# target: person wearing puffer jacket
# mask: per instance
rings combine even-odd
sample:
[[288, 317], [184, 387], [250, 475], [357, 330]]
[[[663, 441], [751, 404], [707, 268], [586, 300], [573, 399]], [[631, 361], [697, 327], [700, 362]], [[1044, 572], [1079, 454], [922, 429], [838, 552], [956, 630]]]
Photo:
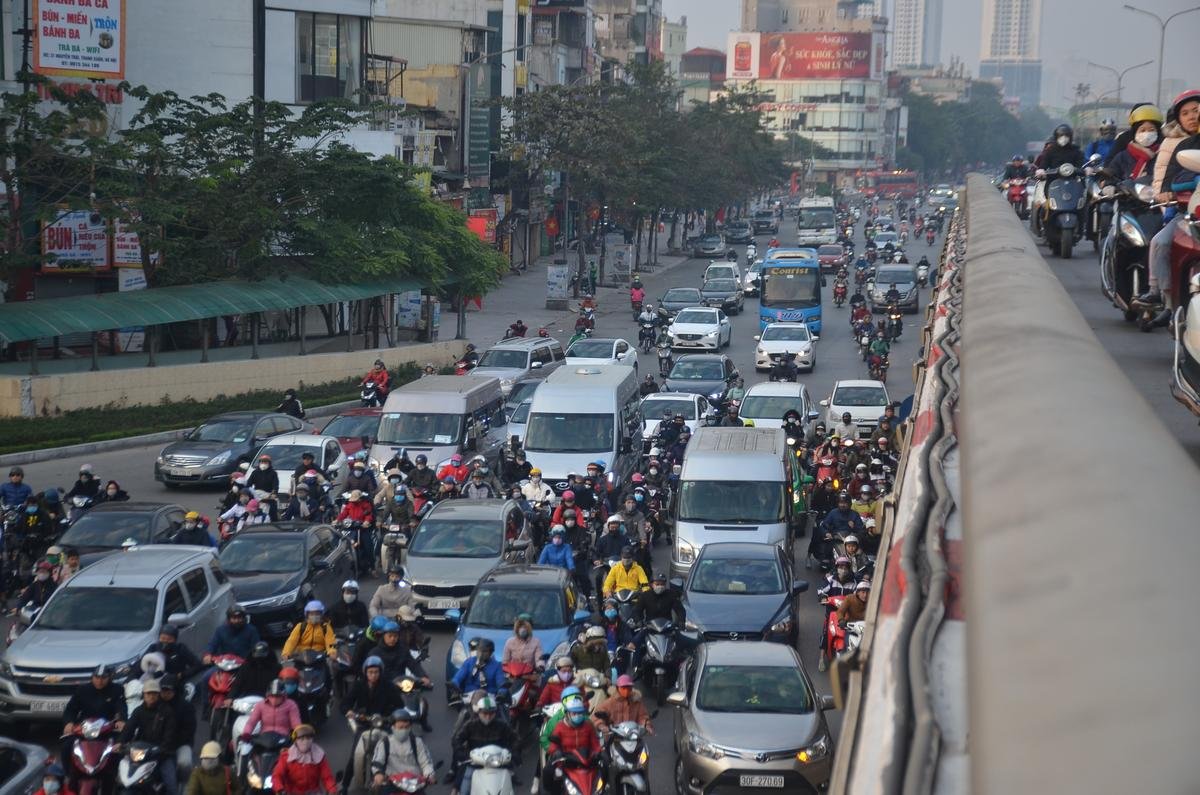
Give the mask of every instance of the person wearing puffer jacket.
[[274, 791], [280, 795], [306, 795], [323, 791], [329, 795], [337, 792], [337, 785], [325, 753], [321, 747], [315, 743], [315, 730], [311, 725], [302, 724], [294, 731], [294, 744], [281, 754], [273, 772]]

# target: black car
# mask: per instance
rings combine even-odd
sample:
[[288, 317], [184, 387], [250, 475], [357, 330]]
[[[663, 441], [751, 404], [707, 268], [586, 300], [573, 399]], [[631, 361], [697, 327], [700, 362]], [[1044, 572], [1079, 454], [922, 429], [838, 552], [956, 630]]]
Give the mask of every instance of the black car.
[[122, 547], [127, 540], [139, 545], [170, 543], [183, 523], [185, 512], [181, 506], [173, 504], [125, 501], [99, 504], [79, 518], [56, 543], [62, 547], [73, 547], [80, 551], [82, 565], [86, 566]]
[[724, 232], [724, 236], [727, 243], [749, 243], [753, 241], [753, 232], [750, 224], [745, 221], [734, 221], [725, 227]]
[[777, 214], [772, 210], [761, 210], [756, 212], [753, 221], [753, 230], [755, 234], [778, 234], [779, 230], [779, 220]]
[[702, 305], [703, 299], [700, 289], [687, 287], [680, 287], [667, 290], [662, 297], [658, 299], [659, 306], [668, 312], [672, 317], [678, 312], [683, 309]]
[[714, 278], [704, 283], [700, 289], [703, 305], [721, 308], [729, 314], [740, 314], [743, 308], [744, 300], [743, 293], [737, 281], [731, 278]]
[[257, 411], [243, 411], [216, 415], [191, 431], [181, 440], [171, 443], [161, 451], [154, 464], [154, 478], [169, 487], [192, 484], [225, 484], [228, 478], [241, 462], [248, 461], [255, 451], [267, 440], [281, 434], [312, 431], [314, 426], [304, 421], [281, 413]]
[[353, 550], [343, 536], [328, 525], [297, 522], [278, 522], [246, 527], [226, 543], [219, 556], [222, 571], [229, 577], [235, 597], [264, 636], [275, 638], [285, 637], [297, 621], [303, 619], [303, 607], [311, 599], [321, 600], [328, 609], [341, 599], [341, 584], [354, 576]]
[[665, 391], [698, 394], [708, 399], [711, 404], [718, 406], [723, 402], [728, 391], [739, 375], [730, 358], [723, 354], [688, 354], [680, 357], [675, 363], [665, 382]]
[[797, 637], [797, 596], [808, 589], [808, 581], [793, 579], [791, 562], [779, 545], [769, 543], [724, 542], [704, 544], [685, 582], [676, 579], [674, 586], [683, 588], [683, 599], [689, 626], [700, 633], [704, 640], [765, 640], [795, 645]]

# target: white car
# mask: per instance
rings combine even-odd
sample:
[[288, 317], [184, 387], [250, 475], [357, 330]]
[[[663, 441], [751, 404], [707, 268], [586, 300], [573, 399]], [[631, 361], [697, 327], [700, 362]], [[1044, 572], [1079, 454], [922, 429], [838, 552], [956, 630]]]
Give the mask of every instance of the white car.
[[739, 266], [730, 262], [723, 263], [715, 263], [708, 266], [703, 277], [703, 282], [707, 282], [714, 279], [732, 279], [736, 282], [741, 283], [742, 279], [742, 274]]
[[528, 421], [528, 416], [532, 402], [532, 398], [525, 400], [518, 405], [508, 420], [506, 434], [510, 438], [515, 437], [523, 444]]
[[636, 371], [638, 367], [637, 349], [626, 340], [614, 338], [590, 338], [577, 341], [566, 350], [566, 365], [623, 365], [631, 367]]
[[739, 406], [738, 415], [742, 420], [753, 420], [756, 428], [782, 428], [784, 414], [793, 409], [799, 412], [807, 438], [810, 423], [818, 419], [820, 415], [813, 402], [805, 384], [790, 382], [761, 382], [751, 387], [743, 397]]
[[796, 368], [810, 372], [814, 371], [816, 362], [815, 343], [818, 338], [810, 332], [806, 324], [790, 322], [777, 322], [768, 324], [760, 335], [754, 337], [758, 343], [755, 350], [755, 369], [760, 372], [767, 370], [785, 353], [793, 354]]
[[341, 486], [349, 476], [348, 458], [336, 437], [309, 433], [292, 433], [273, 437], [258, 450], [254, 458], [255, 463], [263, 453], [271, 456], [272, 466], [279, 474], [279, 498], [284, 499], [294, 491], [292, 472], [300, 465], [302, 456], [306, 451], [313, 454], [315, 467], [324, 474], [333, 485], [331, 493], [335, 496], [341, 493]]
[[708, 401], [703, 395], [674, 392], [664, 392], [647, 395], [640, 403], [640, 412], [644, 422], [643, 439], [648, 441], [653, 439], [655, 431], [666, 413], [683, 415], [685, 424], [693, 433], [700, 427], [706, 415], [712, 409]]
[[820, 405], [826, 408], [826, 423], [829, 428], [841, 423], [843, 413], [849, 412], [858, 430], [858, 438], [869, 438], [885, 408], [891, 402], [884, 384], [876, 380], [843, 380], [835, 383], [830, 398], [820, 401]]
[[744, 295], [758, 295], [760, 288], [760, 273], [763, 260], [756, 258], [748, 267], [744, 273], [742, 282]]
[[731, 342], [732, 328], [729, 319], [722, 309], [703, 307], [691, 307], [678, 312], [667, 330], [672, 349], [683, 350], [706, 350], [717, 351]]

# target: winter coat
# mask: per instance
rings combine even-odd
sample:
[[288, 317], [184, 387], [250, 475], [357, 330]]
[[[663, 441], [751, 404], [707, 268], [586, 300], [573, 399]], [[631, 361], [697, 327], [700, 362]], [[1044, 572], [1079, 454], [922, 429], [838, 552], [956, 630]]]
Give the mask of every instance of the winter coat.
[[389, 681], [404, 675], [406, 671], [418, 677], [423, 677], [427, 675], [419, 661], [412, 657], [409, 647], [401, 641], [391, 648], [382, 642], [370, 650], [368, 656], [378, 656], [384, 664], [384, 675]]
[[281, 754], [273, 772], [274, 792], [280, 795], [304, 795], [324, 789], [325, 793], [335, 793], [338, 788], [328, 761], [322, 749], [314, 743], [311, 747], [309, 753], [303, 756], [295, 746], [289, 747], [285, 753]]
[[369, 624], [370, 616], [366, 605], [356, 598], [353, 602], [347, 603], [343, 600], [334, 605], [329, 611], [329, 620], [335, 630], [350, 626], [364, 629]]
[[247, 481], [247, 487], [253, 489], [273, 494], [279, 491], [279, 473], [272, 466], [264, 470], [256, 468], [249, 475]]
[[403, 698], [397, 687], [390, 681], [382, 677], [375, 687], [370, 687], [364, 676], [359, 676], [354, 686], [341, 701], [341, 709], [343, 713], [351, 712], [389, 716], [396, 709], [403, 706]]
[[501, 662], [493, 657], [485, 664], [481, 671], [477, 668], [478, 658], [472, 654], [463, 664], [451, 680], [452, 684], [464, 695], [472, 693], [481, 688], [486, 689], [489, 694], [495, 694], [504, 686], [504, 676]]
[[1155, 160], [1153, 181], [1152, 185], [1156, 194], [1169, 190], [1169, 183], [1164, 182], [1168, 170], [1168, 166], [1173, 159], [1175, 150], [1188, 136], [1177, 122], [1168, 122], [1162, 129], [1163, 139], [1160, 144], [1158, 155]]
[[272, 732], [286, 736], [290, 736], [291, 732], [301, 724], [299, 708], [295, 701], [285, 697], [283, 702], [277, 707], [264, 700], [255, 705], [249, 715], [247, 721], [244, 725], [243, 736]]
[[537, 561], [538, 565], [557, 566], [573, 572], [575, 570], [574, 555], [571, 545], [564, 543], [560, 545], [550, 543], [543, 548]]
[[134, 740], [139, 740], [151, 743], [167, 749], [173, 749], [177, 747], [175, 740], [178, 732], [178, 727], [175, 708], [160, 699], [154, 708], [149, 708], [145, 704], [138, 706], [130, 717], [121, 733], [119, 741], [124, 744]]
[[402, 580], [398, 585], [386, 583], [378, 587], [369, 604], [369, 613], [372, 618], [383, 615], [390, 619], [395, 618], [400, 607], [413, 604], [414, 599], [411, 585]]
[[407, 739], [399, 739], [390, 735], [377, 744], [371, 765], [372, 773], [390, 775], [405, 772], [418, 773], [426, 777], [432, 777], [435, 773], [433, 762], [428, 748], [422, 739], [413, 734], [410, 728]]
[[282, 651], [282, 657], [287, 658], [299, 652], [308, 650], [325, 653], [331, 657], [336, 653], [336, 638], [331, 624], [327, 621], [317, 624], [311, 624], [307, 621], [303, 621], [296, 624], [284, 645]]
[[502, 650], [501, 663], [517, 662], [527, 664], [535, 668], [539, 665], [545, 653], [543, 646], [540, 640], [531, 632], [528, 638], [524, 640], [514, 635], [507, 639]]
[[373, 506], [369, 499], [365, 498], [357, 501], [348, 501], [343, 507], [337, 518], [337, 522], [342, 522], [348, 519], [356, 523], [368, 524], [372, 522], [373, 518]]
[[600, 749], [599, 737], [594, 726], [588, 720], [579, 726], [572, 725], [570, 721], [564, 719], [557, 724], [550, 736], [550, 753], [560, 752], [569, 754], [577, 751], [584, 759], [588, 759], [599, 753]]
[[608, 714], [607, 722], [594, 716], [592, 720], [598, 730], [614, 726], [627, 721], [631, 721], [642, 726], [650, 725], [650, 717], [641, 696], [640, 692], [634, 689], [628, 699], [622, 698], [617, 692], [616, 688], [609, 688], [610, 696], [595, 707], [594, 714], [602, 711]]
[[206, 771], [199, 763], [193, 769], [185, 790], [185, 795], [241, 795], [242, 787], [240, 779], [233, 774], [229, 766], [220, 764], [213, 772]]

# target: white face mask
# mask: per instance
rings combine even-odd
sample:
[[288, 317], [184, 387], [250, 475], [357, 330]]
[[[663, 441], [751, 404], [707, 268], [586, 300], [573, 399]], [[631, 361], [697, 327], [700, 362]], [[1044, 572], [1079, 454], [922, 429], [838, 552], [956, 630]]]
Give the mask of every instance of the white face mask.
[[347, 604], [351, 604], [355, 602], [357, 598], [357, 595], [353, 593], [343, 593], [343, 601]]
[[1136, 143], [1142, 146], [1147, 147], [1151, 146], [1157, 141], [1158, 135], [1155, 131], [1147, 131], [1136, 134], [1135, 139]]
[[269, 468], [269, 464], [265, 463], [261, 463], [258, 465], [260, 470], [266, 470]]
[[1058, 145], [1061, 147], [1066, 147], [1070, 143], [1071, 139], [1067, 136], [1059, 136], [1056, 140]]

